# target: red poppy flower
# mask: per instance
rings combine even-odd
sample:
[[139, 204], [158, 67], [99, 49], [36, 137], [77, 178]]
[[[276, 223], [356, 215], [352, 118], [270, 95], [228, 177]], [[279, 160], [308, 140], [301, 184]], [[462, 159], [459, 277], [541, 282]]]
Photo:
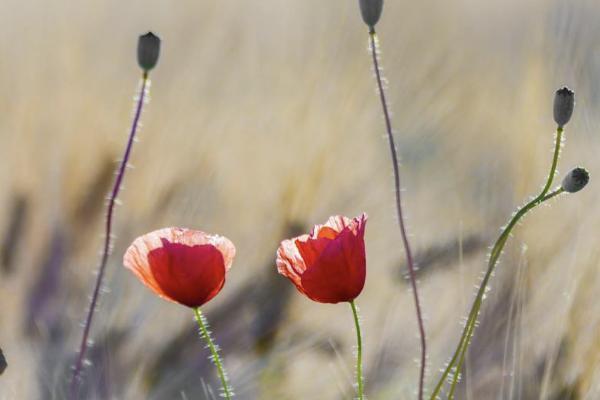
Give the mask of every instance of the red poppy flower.
[[352, 219], [341, 216], [333, 216], [323, 225], [316, 225], [309, 235], [303, 235], [290, 240], [283, 240], [277, 252], [277, 262], [278, 272], [291, 280], [300, 292], [315, 301], [325, 303], [349, 302], [355, 299], [362, 291], [366, 277], [366, 260], [364, 240], [364, 233], [367, 215], [363, 213], [360, 217]]
[[225, 237], [183, 228], [164, 228], [144, 235], [136, 239], [125, 253], [123, 262], [126, 268], [130, 269], [145, 285], [161, 298], [195, 308], [204, 304], [218, 294], [225, 282], [225, 274], [231, 267], [235, 253], [235, 246]]

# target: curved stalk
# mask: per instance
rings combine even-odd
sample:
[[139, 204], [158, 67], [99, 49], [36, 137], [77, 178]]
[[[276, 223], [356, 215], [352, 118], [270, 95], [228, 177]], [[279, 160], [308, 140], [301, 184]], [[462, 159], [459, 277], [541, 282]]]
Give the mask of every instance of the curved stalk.
[[549, 174], [545, 184], [541, 192], [532, 200], [523, 207], [517, 211], [498, 238], [491, 252], [486, 273], [479, 288], [470, 312], [458, 345], [451, 360], [439, 380], [430, 398], [432, 400], [436, 399], [440, 393], [444, 383], [452, 371], [454, 371], [451, 386], [451, 390], [448, 398], [451, 400], [460, 375], [460, 371], [469, 345], [476, 326], [477, 317], [478, 317], [488, 283], [495, 269], [499, 258], [512, 230], [522, 217], [528, 212], [543, 202], [563, 192], [561, 188], [548, 194], [555, 176], [562, 143], [563, 128], [559, 127], [556, 132], [555, 147]]
[[111, 251], [113, 215], [118, 196], [121, 189], [127, 166], [132, 150], [135, 137], [141, 116], [144, 101], [146, 97], [149, 84], [148, 73], [144, 72], [142, 78], [141, 86], [136, 106], [135, 113], [130, 132], [124, 156], [120, 164], [111, 194], [109, 199], [105, 227], [105, 236], [102, 256], [95, 283], [94, 289], [88, 310], [76, 363], [72, 375], [69, 392], [69, 398], [73, 399], [77, 397], [77, 393], [78, 381], [89, 344], [88, 339], [93, 320], [108, 259]]

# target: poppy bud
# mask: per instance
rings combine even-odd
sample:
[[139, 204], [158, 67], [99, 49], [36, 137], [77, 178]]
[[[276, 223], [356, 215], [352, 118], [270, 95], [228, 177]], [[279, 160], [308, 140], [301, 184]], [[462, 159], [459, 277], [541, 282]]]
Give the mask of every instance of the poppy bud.
[[564, 87], [556, 91], [554, 102], [554, 119], [557, 124], [561, 128], [568, 123], [572, 115], [574, 108], [575, 100], [575, 96], [573, 91], [566, 87]]
[[157, 63], [159, 57], [160, 49], [160, 38], [152, 33], [153, 32], [149, 32], [144, 35], [140, 35], [138, 42], [137, 54], [139, 66], [146, 72], [147, 72], [154, 68]]
[[363, 20], [370, 28], [374, 28], [380, 18], [382, 12], [383, 4], [383, 0], [359, 0], [359, 3]]
[[572, 193], [578, 192], [584, 188], [588, 184], [589, 180], [589, 175], [588, 171], [581, 167], [577, 167], [570, 171], [565, 177], [562, 183], [562, 188], [565, 192]]

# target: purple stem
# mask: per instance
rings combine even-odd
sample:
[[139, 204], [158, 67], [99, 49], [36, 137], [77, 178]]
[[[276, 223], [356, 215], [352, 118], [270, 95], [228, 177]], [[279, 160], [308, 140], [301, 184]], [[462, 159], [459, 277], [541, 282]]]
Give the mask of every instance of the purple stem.
[[416, 310], [421, 342], [421, 363], [420, 367], [418, 400], [423, 400], [424, 379], [426, 364], [426, 337], [421, 307], [417, 287], [414, 263], [412, 254], [407, 235], [403, 214], [401, 198], [401, 190], [397, 151], [394, 140], [390, 116], [382, 80], [377, 52], [376, 33], [372, 27], [370, 31], [370, 44], [374, 68], [381, 102], [385, 119], [387, 134], [389, 141], [395, 180], [395, 186], [396, 206], [399, 225], [406, 256], [409, 273], [409, 277], [412, 288]]
[[109, 199], [108, 208], [106, 219], [104, 244], [101, 262], [99, 268], [91, 301], [89, 307], [85, 323], [77, 361], [74, 368], [69, 393], [69, 398], [73, 399], [77, 398], [78, 381], [88, 347], [88, 339], [93, 317], [99, 297], [102, 282], [110, 252], [113, 216], [114, 210], [118, 195], [121, 189], [122, 183], [130, 156], [142, 111], [148, 78], [147, 72], [144, 72], [139, 97], [137, 102], [135, 114], [131, 128], [124, 156], [120, 164], [115, 182]]

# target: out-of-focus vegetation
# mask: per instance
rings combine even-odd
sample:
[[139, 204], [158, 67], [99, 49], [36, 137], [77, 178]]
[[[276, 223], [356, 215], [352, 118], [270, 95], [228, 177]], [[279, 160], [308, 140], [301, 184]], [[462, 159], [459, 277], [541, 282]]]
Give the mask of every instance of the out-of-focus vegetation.
[[[357, 215], [367, 211], [368, 282], [358, 302], [363, 317], [367, 392], [371, 399], [415, 398], [418, 341], [412, 301], [403, 274], [403, 256], [394, 216], [390, 159], [367, 51], [367, 33], [354, 0], [171, 1], [24, 2], [5, 0], [0, 4], [0, 159], [0, 236], [2, 247], [0, 274], [0, 344], [9, 366], [0, 378], [0, 399], [62, 398], [78, 341], [100, 247], [105, 196], [127, 135], [134, 90], [140, 75], [134, 55], [137, 36], [150, 28], [164, 39], [160, 63], [152, 75], [151, 102], [144, 112], [143, 125], [116, 216], [115, 246], [95, 327], [84, 387], [89, 398], [163, 399], [210, 398], [217, 382], [188, 311], [154, 298], [121, 267], [121, 254], [134, 237], [157, 227], [177, 225], [224, 234], [235, 242], [239, 252], [224, 290], [206, 309], [239, 399], [335, 399], [352, 397], [353, 324], [347, 308], [314, 304], [301, 296], [275, 271], [274, 253], [279, 241], [335, 214]], [[416, 250], [430, 345], [428, 382], [431, 386], [455, 345], [464, 316], [485, 263], [487, 248], [514, 208], [539, 188], [550, 161], [553, 136], [552, 101], [554, 90], [565, 83], [577, 91], [577, 109], [567, 129], [560, 176], [579, 163], [589, 168], [592, 183], [580, 194], [563, 197], [536, 211], [511, 239], [492, 284], [469, 357], [458, 398], [594, 399], [600, 397], [600, 310], [596, 296], [600, 288], [597, 241], [600, 224], [595, 176], [599, 175], [600, 122], [600, 5], [594, 0], [450, 1], [388, 1], [378, 28], [400, 155], [412, 241]]]

